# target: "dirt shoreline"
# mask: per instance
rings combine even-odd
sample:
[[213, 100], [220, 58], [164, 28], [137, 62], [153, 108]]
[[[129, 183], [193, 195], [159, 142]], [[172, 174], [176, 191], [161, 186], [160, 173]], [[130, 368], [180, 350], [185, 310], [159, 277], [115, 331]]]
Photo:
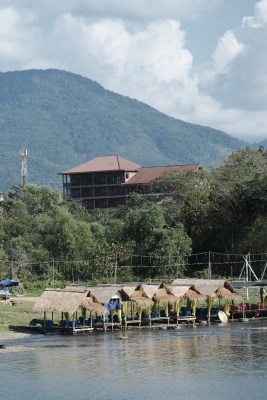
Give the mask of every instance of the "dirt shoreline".
[[31, 333], [18, 332], [8, 331], [0, 331], [0, 345], [2, 344], [1, 341], [2, 340], [13, 340], [26, 338], [31, 336]]

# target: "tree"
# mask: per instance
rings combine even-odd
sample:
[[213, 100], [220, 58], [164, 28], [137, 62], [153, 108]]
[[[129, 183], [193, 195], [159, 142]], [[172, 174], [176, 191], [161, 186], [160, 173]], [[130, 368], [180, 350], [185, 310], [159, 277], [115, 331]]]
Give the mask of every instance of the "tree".
[[[181, 223], [174, 228], [168, 228], [165, 222], [164, 213], [160, 205], [152, 203], [141, 209], [139, 207], [129, 208], [128, 213], [126, 213], [124, 221], [124, 235], [125, 241], [132, 244], [132, 253], [143, 257], [135, 258], [136, 265], [140, 266], [144, 261], [147, 266], [151, 265], [151, 268], [142, 269], [142, 268], [135, 269], [135, 273], [145, 276], [153, 277], [162, 275], [162, 273], [174, 275], [177, 271], [178, 265], [182, 264], [185, 256], [189, 254], [191, 249], [191, 240], [186, 234]], [[181, 266], [180, 273], [184, 271]], [[158, 268], [153, 268], [155, 266]]]
[[266, 151], [262, 147], [256, 150], [247, 147], [231, 154], [222, 166], [213, 171], [215, 183], [211, 195], [211, 212], [210, 216], [213, 226], [210, 242], [214, 249], [218, 250], [223, 248], [224, 251], [238, 251], [238, 247], [244, 237], [247, 228], [254, 220], [258, 213], [262, 213], [262, 207], [266, 207], [266, 197], [264, 192], [266, 187], [267, 157]]
[[31, 215], [36, 214], [46, 213], [58, 206], [62, 203], [62, 198], [60, 193], [47, 186], [39, 187], [35, 185], [27, 185], [23, 187], [16, 188], [13, 197], [21, 200], [26, 206], [28, 211]]
[[208, 217], [210, 210], [210, 194], [213, 183], [211, 175], [207, 171], [201, 170], [199, 171], [189, 171], [178, 173], [169, 173], [156, 180], [153, 186], [153, 190], [157, 192], [158, 196], [157, 200], [161, 205], [163, 209], [166, 222], [169, 227], [174, 227], [183, 224], [186, 232], [192, 240], [194, 251], [201, 248], [203, 244], [203, 239], [211, 229]]

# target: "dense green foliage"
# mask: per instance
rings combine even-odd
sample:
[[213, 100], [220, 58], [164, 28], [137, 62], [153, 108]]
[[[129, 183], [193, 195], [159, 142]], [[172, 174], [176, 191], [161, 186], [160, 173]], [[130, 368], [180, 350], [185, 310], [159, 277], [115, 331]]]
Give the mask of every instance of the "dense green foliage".
[[[245, 148], [231, 154], [223, 165], [209, 172], [204, 171], [167, 174], [153, 183], [153, 190], [156, 195], [132, 195], [128, 205], [113, 209], [88, 212], [83, 209], [80, 203], [62, 199], [59, 193], [50, 188], [31, 185], [16, 188], [5, 198], [0, 207], [0, 279], [7, 276], [22, 278], [25, 282], [50, 283], [72, 281], [111, 282], [119, 280], [169, 278], [196, 273], [188, 261], [192, 252], [197, 253], [213, 251], [229, 254], [236, 253], [267, 253], [267, 153], [262, 147], [257, 150]], [[219, 276], [227, 273], [222, 267], [215, 271]], [[195, 275], [205, 274], [206, 265]]]
[[106, 90], [95, 82], [74, 74], [57, 70], [31, 70], [0, 73], [0, 134], [1, 138], [0, 191], [9, 190], [11, 186], [20, 184], [20, 161], [19, 152], [22, 145], [28, 148], [28, 164], [29, 182], [33, 184], [51, 186], [60, 190], [62, 180], [56, 174], [97, 156], [118, 154], [144, 166], [195, 163], [214, 166], [225, 159], [227, 151], [243, 147], [244, 143], [222, 132], [210, 128], [184, 122], [167, 116], [142, 103]]

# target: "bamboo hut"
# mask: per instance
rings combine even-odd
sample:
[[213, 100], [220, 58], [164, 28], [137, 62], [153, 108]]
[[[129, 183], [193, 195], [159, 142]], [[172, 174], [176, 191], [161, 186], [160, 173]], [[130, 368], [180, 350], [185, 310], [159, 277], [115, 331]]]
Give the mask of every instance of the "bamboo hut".
[[[122, 313], [125, 327], [127, 324], [127, 320], [134, 320], [134, 313], [136, 312], [135, 307], [137, 310], [137, 302], [131, 297], [136, 288], [136, 286], [124, 286], [119, 290], [120, 294], [122, 303]], [[130, 306], [130, 311], [129, 309]], [[130, 313], [130, 318], [129, 316]]]
[[[77, 327], [76, 328], [75, 316], [79, 307], [81, 307], [82, 301], [85, 300], [88, 295], [88, 290], [82, 289], [69, 289], [49, 289], [45, 290], [41, 296], [37, 300], [33, 308], [34, 312], [44, 313], [44, 333], [46, 333], [48, 327], [47, 324], [47, 313], [50, 312], [52, 313], [52, 323], [50, 327], [53, 330], [52, 328], [56, 329], [53, 322], [53, 316], [54, 312], [61, 312], [61, 319], [63, 322], [63, 314], [72, 316], [72, 331], [75, 332]], [[70, 326], [67, 327], [70, 328]]]
[[90, 321], [90, 326], [93, 327], [93, 320], [92, 315], [94, 314], [96, 318], [99, 315], [104, 317], [105, 315], [105, 310], [103, 305], [97, 300], [95, 296], [94, 296], [89, 292], [87, 297], [82, 301], [81, 305], [84, 321], [86, 321], [86, 314], [88, 310], [90, 314], [89, 323]]
[[211, 314], [211, 310], [215, 299], [218, 298], [220, 299], [224, 297], [225, 303], [224, 311], [228, 314], [229, 302], [231, 300], [239, 298], [239, 294], [237, 293], [229, 282], [221, 279], [212, 280], [204, 279], [177, 279], [172, 282], [172, 286], [187, 285], [193, 285], [200, 294], [205, 296], [207, 304], [207, 312], [208, 320], [210, 320]]
[[[123, 288], [124, 294], [128, 290], [129, 299], [131, 302], [131, 318], [127, 321], [126, 319], [126, 327], [128, 323], [134, 324], [138, 324], [140, 327], [142, 320], [142, 313], [146, 314], [149, 320], [149, 324], [151, 324], [151, 310], [154, 303], [152, 297], [154, 293], [157, 286], [153, 285], [138, 285], [134, 290]], [[136, 307], [132, 307], [135, 303]], [[136, 311], [136, 317], [134, 315]]]
[[186, 301], [188, 306], [191, 308], [192, 312], [192, 316], [195, 317], [196, 313], [196, 307], [197, 301], [202, 301], [206, 299], [206, 296], [200, 293], [196, 288], [194, 285], [188, 286], [180, 286], [172, 284], [173, 285], [167, 285], [167, 287], [168, 291], [176, 297], [175, 310], [177, 316], [177, 321], [179, 320], [178, 319], [183, 320], [187, 319], [185, 318], [180, 318], [179, 313], [180, 315], [180, 310], [182, 306], [183, 301], [187, 300]]
[[[97, 320], [94, 328], [105, 330], [111, 326], [112, 331], [114, 327], [121, 327], [122, 323], [122, 312], [121, 308], [122, 302], [120, 290], [122, 285], [116, 284], [112, 284], [110, 285], [99, 285], [93, 286], [75, 285], [71, 285], [67, 286], [68, 289], [73, 288], [77, 288], [84, 289], [88, 290], [88, 297], [94, 299], [93, 305], [98, 316], [101, 316], [102, 318]], [[117, 300], [119, 304], [119, 307], [113, 310], [109, 310], [108, 306], [111, 300]], [[87, 304], [89, 308], [88, 309], [92, 308], [90, 301]], [[102, 304], [102, 308], [96, 305], [96, 303]], [[131, 288], [135, 289], [135, 284]]]
[[177, 298], [170, 292], [165, 284], [161, 284], [160, 286], [155, 292], [152, 299], [153, 299], [155, 307], [158, 311], [158, 317], [156, 313], [154, 317], [153, 315], [153, 320], [166, 320], [169, 325], [170, 317], [170, 310], [173, 305], [174, 307], [177, 301]]
[[[103, 314], [102, 324], [98, 323], [97, 329], [102, 327], [104, 331], [110, 327], [112, 331], [115, 328], [121, 328], [122, 324], [121, 307], [121, 298], [119, 290], [121, 286], [119, 285], [99, 285], [93, 286], [88, 287], [90, 296], [94, 296], [100, 304], [104, 305], [105, 313], [110, 315], [106, 319]], [[110, 301], [117, 300], [117, 307], [113, 309], [108, 309]]]

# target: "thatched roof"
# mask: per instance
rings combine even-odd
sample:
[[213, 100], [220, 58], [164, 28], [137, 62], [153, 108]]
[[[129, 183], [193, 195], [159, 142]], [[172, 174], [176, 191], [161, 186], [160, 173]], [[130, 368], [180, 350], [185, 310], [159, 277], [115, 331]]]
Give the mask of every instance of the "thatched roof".
[[200, 291], [196, 289], [194, 285], [190, 286], [182, 286], [172, 285], [168, 285], [168, 289], [169, 289], [171, 293], [179, 299], [183, 298], [191, 300], [198, 300], [200, 301], [205, 299], [207, 295], [203, 295]]
[[146, 297], [136, 297], [132, 299], [138, 306], [153, 306], [154, 304], [153, 300]]
[[241, 296], [237, 292], [229, 290], [229, 289], [225, 287], [221, 287], [216, 290], [216, 295], [219, 297], [223, 297], [224, 299], [232, 301], [233, 300], [238, 300]]
[[137, 288], [134, 286], [124, 286], [120, 289], [119, 290], [121, 296], [122, 300], [123, 301], [131, 301], [131, 296], [135, 290]]
[[120, 293], [118, 292], [120, 288], [121, 287], [117, 285], [111, 286], [104, 286], [106, 285], [100, 286], [101, 285], [97, 286], [88, 287], [89, 293], [91, 295], [95, 296], [95, 297], [100, 303], [104, 304], [108, 304], [111, 298], [116, 295], [120, 297]]
[[227, 289], [232, 293], [236, 293], [233, 288], [229, 282], [221, 279], [212, 280], [204, 279], [177, 279], [172, 282], [171, 286], [189, 285], [192, 290], [192, 286], [194, 286], [197, 291], [203, 295], [207, 296], [214, 295], [218, 295], [218, 290], [222, 288], [226, 288]]
[[148, 298], [152, 299], [152, 298], [156, 291], [159, 287], [159, 285], [155, 285], [151, 284], [152, 285], [146, 284], [141, 284], [137, 286], [136, 290], [140, 290], [144, 292], [144, 293]]
[[109, 285], [105, 285], [89, 286], [72, 285], [66, 286], [66, 289], [74, 288], [78, 288], [83, 289], [88, 291], [90, 296], [94, 296], [97, 300], [99, 302], [103, 304], [108, 304], [110, 299], [115, 295], [121, 296], [118, 292], [121, 287], [122, 286], [117, 284], [111, 285], [113, 284]]
[[140, 307], [142, 305], [147, 306], [152, 306], [154, 303], [152, 299], [147, 296], [143, 289], [140, 288], [140, 285], [139, 288], [139, 289], [134, 290], [131, 296], [130, 295], [131, 300], [136, 302]]
[[89, 296], [90, 297], [87, 297], [82, 301], [81, 306], [86, 309], [92, 312], [104, 313], [104, 306], [100, 303], [93, 297]]
[[190, 300], [201, 301], [206, 299], [206, 295], [205, 295], [201, 293], [192, 286], [186, 292], [184, 297]]
[[182, 286], [172, 285], [168, 285], [167, 287], [171, 294], [172, 294], [178, 299], [183, 298], [188, 290], [189, 290], [190, 286]]
[[72, 315], [78, 309], [82, 302], [88, 295], [88, 291], [80, 289], [75, 290], [59, 289], [55, 289], [53, 290], [49, 289], [44, 291], [42, 295], [38, 298], [33, 308], [33, 312], [53, 312], [57, 311], [62, 312], [68, 312]]
[[161, 304], [165, 304], [168, 303], [173, 304], [177, 302], [177, 298], [172, 294], [168, 293], [165, 287], [157, 289], [153, 296], [153, 300]]

